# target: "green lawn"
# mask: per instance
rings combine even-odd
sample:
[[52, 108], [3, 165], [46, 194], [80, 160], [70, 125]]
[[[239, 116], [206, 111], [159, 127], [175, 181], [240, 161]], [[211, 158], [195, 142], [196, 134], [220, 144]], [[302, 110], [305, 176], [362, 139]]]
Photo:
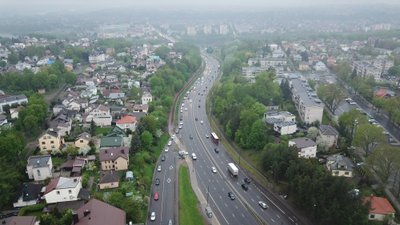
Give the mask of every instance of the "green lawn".
[[191, 186], [189, 176], [189, 171], [187, 167], [182, 165], [179, 169], [179, 224], [192, 225], [198, 225], [205, 224], [204, 220], [199, 210], [197, 198]]
[[102, 135], [109, 132], [112, 128], [113, 127], [96, 127], [95, 131], [95, 135], [97, 136]]

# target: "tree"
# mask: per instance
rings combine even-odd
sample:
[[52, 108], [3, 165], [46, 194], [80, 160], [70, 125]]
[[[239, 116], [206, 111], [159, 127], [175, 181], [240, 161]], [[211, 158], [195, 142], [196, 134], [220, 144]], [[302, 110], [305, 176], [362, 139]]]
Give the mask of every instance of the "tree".
[[135, 86], [132, 86], [130, 92], [130, 97], [131, 99], [136, 101], [140, 100], [141, 93], [140, 89]]
[[153, 142], [153, 137], [151, 133], [149, 131], [145, 130], [141, 135], [141, 141], [142, 145], [145, 149], [149, 150]]
[[63, 151], [66, 155], [75, 156], [79, 154], [79, 152], [78, 148], [72, 145], [68, 145], [64, 151]]
[[90, 125], [90, 132], [92, 137], [96, 135], [96, 125], [94, 121], [93, 120], [92, 118]]
[[132, 134], [131, 144], [130, 153], [134, 153], [133, 154], [141, 149], [142, 145], [141, 147], [141, 138], [138, 132], [139, 131], [137, 131]]
[[382, 128], [366, 123], [358, 126], [354, 135], [354, 145], [361, 147], [365, 152], [366, 156], [368, 156], [376, 146], [378, 144], [384, 141], [385, 139]]
[[318, 96], [323, 100], [327, 107], [334, 113], [340, 104], [345, 98], [346, 96], [342, 88], [341, 88], [336, 84], [325, 84], [319, 86], [317, 92]]
[[313, 139], [315, 141], [318, 135], [319, 131], [317, 127], [310, 127], [307, 132], [307, 137]]
[[357, 110], [353, 109], [349, 111], [342, 114], [339, 118], [339, 132], [349, 140], [351, 140], [353, 137], [356, 126], [366, 123], [368, 123], [367, 118], [363, 115]]
[[17, 54], [16, 53], [12, 53], [8, 56], [8, 60], [10, 64], [14, 65], [18, 63], [19, 58]]
[[400, 153], [399, 149], [391, 146], [381, 146], [374, 151], [367, 157], [366, 162], [366, 166], [377, 174], [382, 180], [386, 185], [389, 181], [389, 178], [394, 176], [400, 172]]

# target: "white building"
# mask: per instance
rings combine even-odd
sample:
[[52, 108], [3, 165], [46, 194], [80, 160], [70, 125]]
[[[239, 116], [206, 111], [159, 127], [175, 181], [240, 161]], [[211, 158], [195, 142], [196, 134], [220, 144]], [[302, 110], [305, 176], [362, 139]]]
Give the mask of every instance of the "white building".
[[295, 133], [297, 131], [297, 127], [296, 122], [289, 121], [289, 122], [284, 121], [282, 122], [274, 123], [274, 131], [280, 134], [281, 135], [287, 135]]
[[91, 111], [86, 118], [85, 122], [89, 123], [93, 120], [96, 125], [99, 126], [110, 126], [112, 121], [112, 117], [110, 113], [110, 109], [108, 107], [101, 105], [99, 105], [99, 106]]
[[136, 117], [128, 115], [125, 116], [120, 119], [121, 120], [116, 121], [116, 126], [117, 126], [124, 130], [128, 130], [129, 128], [133, 133], [136, 129], [137, 122]]
[[95, 64], [103, 62], [106, 60], [106, 55], [103, 53], [98, 53], [96, 52], [90, 55], [89, 56], [89, 61], [91, 64]]
[[27, 161], [26, 172], [28, 175], [29, 179], [32, 179], [36, 181], [40, 181], [44, 180], [48, 178], [52, 178], [53, 174], [53, 167], [52, 160], [50, 155], [38, 155], [34, 156], [30, 156]]
[[290, 142], [288, 143], [289, 147], [294, 147], [297, 149], [298, 153], [298, 157], [305, 158], [315, 158], [316, 156], [317, 148], [317, 144], [312, 140], [308, 138], [298, 138], [294, 139], [288, 141]]
[[50, 182], [46, 187], [44, 194], [44, 197], [48, 205], [49, 204], [61, 202], [74, 201], [78, 200], [78, 195], [82, 187], [81, 178], [82, 177], [70, 177], [72, 178], [64, 177], [59, 177], [50, 181]]
[[315, 122], [322, 122], [323, 112], [324, 106], [321, 101], [317, 96], [315, 92], [309, 87], [307, 81], [298, 79], [290, 79], [290, 84], [292, 95], [292, 99], [299, 113], [299, 115], [304, 122], [309, 124]]
[[315, 71], [325, 72], [329, 70], [328, 69], [324, 63], [320, 61], [318, 61], [314, 66]]
[[353, 166], [354, 166], [350, 159], [346, 157], [339, 154], [328, 156], [326, 165], [327, 169], [331, 172], [332, 176], [334, 176], [353, 177]]
[[147, 92], [144, 92], [141, 99], [142, 100], [142, 104], [149, 104], [149, 102], [152, 102], [152, 97], [151, 93]]
[[266, 123], [273, 125], [273, 130], [281, 135], [286, 135], [295, 133], [297, 131], [297, 127], [295, 117], [296, 116], [291, 113], [286, 111], [271, 111], [264, 113], [264, 119]]
[[13, 96], [8, 96], [0, 97], [0, 113], [4, 112], [3, 111], [3, 107], [7, 105], [11, 107], [11, 106], [16, 105], [27, 104], [28, 102], [28, 100], [26, 96], [24, 95], [17, 95]]
[[328, 148], [333, 147], [337, 145], [337, 141], [339, 136], [339, 132], [333, 127], [329, 125], [320, 125], [319, 131], [319, 135], [317, 139], [319, 143], [320, 142], [325, 143]]

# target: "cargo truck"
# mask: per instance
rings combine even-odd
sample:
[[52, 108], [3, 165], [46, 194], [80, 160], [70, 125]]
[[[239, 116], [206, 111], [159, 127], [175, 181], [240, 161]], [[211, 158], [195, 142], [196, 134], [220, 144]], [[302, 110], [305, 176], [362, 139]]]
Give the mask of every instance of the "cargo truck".
[[230, 173], [234, 176], [237, 176], [239, 173], [239, 169], [235, 166], [236, 165], [232, 163], [228, 163], [228, 169]]

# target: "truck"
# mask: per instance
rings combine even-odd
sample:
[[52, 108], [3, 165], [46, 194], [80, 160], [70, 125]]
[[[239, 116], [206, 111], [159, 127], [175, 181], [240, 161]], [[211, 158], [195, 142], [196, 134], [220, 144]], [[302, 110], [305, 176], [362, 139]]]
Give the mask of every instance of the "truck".
[[234, 176], [237, 176], [239, 173], [239, 169], [235, 166], [236, 165], [232, 163], [228, 163], [228, 169], [230, 173]]

